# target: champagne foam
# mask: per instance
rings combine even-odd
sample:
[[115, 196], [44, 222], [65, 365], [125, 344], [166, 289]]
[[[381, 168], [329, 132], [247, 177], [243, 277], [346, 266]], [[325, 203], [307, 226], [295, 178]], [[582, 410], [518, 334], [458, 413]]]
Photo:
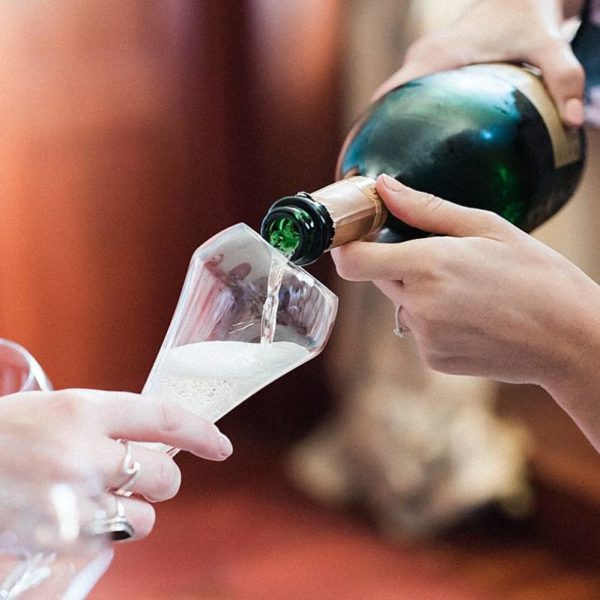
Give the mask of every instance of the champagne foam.
[[168, 349], [151, 375], [144, 389], [144, 394], [154, 398], [175, 403], [214, 422], [260, 389], [307, 360], [310, 356], [309, 351], [300, 345], [289, 342], [277, 342], [266, 344], [231, 341], [210, 341], [195, 343]]

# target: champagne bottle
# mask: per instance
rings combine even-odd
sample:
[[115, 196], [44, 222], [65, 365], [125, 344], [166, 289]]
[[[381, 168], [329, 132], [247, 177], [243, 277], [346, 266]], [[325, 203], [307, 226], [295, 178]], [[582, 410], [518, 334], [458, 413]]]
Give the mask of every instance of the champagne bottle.
[[531, 231], [555, 213], [573, 194], [581, 177], [584, 164], [584, 139], [582, 131], [564, 127], [538, 73], [533, 69], [504, 64], [486, 64], [469, 66], [424, 77], [395, 88], [369, 107], [353, 126], [344, 143], [338, 160], [335, 183], [312, 193], [303, 192], [282, 198], [273, 204], [262, 221], [261, 235], [298, 265], [309, 265], [331, 248], [360, 238], [384, 242], [398, 242], [426, 235], [388, 214], [375, 189], [375, 178], [382, 173], [390, 174], [408, 186], [463, 205], [494, 211], [525, 231]]

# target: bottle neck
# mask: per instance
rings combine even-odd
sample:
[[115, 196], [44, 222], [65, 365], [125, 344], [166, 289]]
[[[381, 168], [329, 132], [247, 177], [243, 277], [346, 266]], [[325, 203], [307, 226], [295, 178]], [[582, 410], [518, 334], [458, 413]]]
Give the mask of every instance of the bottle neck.
[[383, 202], [376, 191], [375, 182], [373, 178], [362, 176], [351, 176], [312, 193], [311, 197], [316, 201], [326, 207], [334, 223], [334, 236], [331, 242], [331, 248], [336, 247], [349, 242], [367, 237], [381, 229], [387, 217], [387, 211]]
[[368, 236], [381, 228], [387, 216], [387, 212], [375, 189], [375, 181], [369, 177], [354, 176], [318, 190], [310, 194], [304, 192], [283, 198], [274, 203], [263, 220], [261, 227], [261, 235], [273, 246], [280, 250], [293, 262], [298, 265], [307, 265], [318, 259], [323, 253], [332, 248]]

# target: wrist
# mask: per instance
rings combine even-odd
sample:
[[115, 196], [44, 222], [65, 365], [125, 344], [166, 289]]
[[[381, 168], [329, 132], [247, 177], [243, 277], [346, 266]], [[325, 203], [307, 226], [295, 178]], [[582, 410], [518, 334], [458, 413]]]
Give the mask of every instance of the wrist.
[[553, 329], [554, 333], [551, 343], [551, 358], [548, 362], [539, 383], [570, 416], [598, 450], [600, 450], [600, 297], [590, 302], [588, 297], [585, 307], [581, 307], [574, 312], [566, 311], [563, 327], [559, 324]]

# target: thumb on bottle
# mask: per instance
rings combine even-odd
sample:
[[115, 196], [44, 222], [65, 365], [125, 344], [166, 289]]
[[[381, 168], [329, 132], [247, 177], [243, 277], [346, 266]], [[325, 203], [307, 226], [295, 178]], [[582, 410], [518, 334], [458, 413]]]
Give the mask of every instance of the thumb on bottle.
[[549, 92], [557, 107], [562, 120], [566, 125], [578, 127], [584, 124], [584, 110], [583, 99], [585, 76], [583, 68], [573, 53], [570, 46], [565, 42], [559, 41], [552, 45], [544, 47], [537, 56], [532, 57], [534, 63], [541, 69], [543, 77]]
[[503, 223], [497, 215], [488, 211], [465, 207], [439, 198], [434, 195], [414, 190], [404, 185], [397, 180], [387, 175], [380, 175], [377, 181], [377, 189], [387, 208], [394, 216], [410, 226], [431, 233], [460, 237], [489, 235], [497, 226], [499, 222]]

